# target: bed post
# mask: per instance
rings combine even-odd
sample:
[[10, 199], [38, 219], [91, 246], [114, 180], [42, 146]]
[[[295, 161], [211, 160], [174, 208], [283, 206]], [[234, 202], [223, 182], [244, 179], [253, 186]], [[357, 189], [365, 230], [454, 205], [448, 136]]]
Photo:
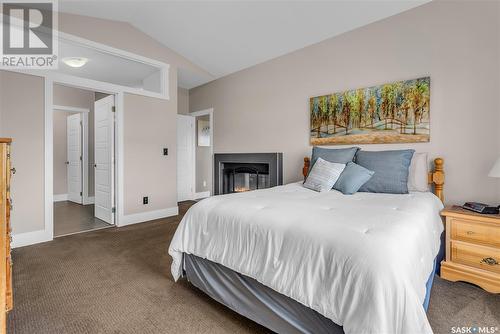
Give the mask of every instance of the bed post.
[[308, 174], [310, 165], [310, 158], [308, 157], [304, 157], [303, 174], [304, 180], [304, 182]]
[[444, 203], [444, 183], [445, 179], [444, 166], [444, 160], [441, 158], [435, 158], [434, 161], [434, 171], [428, 174], [428, 183], [434, 185], [434, 192], [437, 197]]

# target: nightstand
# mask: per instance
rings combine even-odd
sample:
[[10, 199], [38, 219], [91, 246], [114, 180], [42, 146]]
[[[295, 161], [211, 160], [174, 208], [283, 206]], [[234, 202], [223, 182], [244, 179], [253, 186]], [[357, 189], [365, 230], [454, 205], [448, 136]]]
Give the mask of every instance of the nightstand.
[[441, 277], [451, 281], [465, 281], [475, 284], [492, 293], [500, 293], [500, 215], [485, 215], [466, 210], [458, 206], [452, 206], [444, 209], [440, 214], [446, 218], [446, 258], [441, 264]]

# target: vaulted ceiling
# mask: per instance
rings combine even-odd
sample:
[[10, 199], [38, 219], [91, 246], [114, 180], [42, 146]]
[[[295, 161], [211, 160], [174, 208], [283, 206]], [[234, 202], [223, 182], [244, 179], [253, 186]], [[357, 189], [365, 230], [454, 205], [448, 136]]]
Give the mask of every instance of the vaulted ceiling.
[[[59, 5], [60, 11], [83, 15], [128, 22], [207, 71], [217, 78], [224, 76], [319, 42], [354, 29], [416, 7], [431, 0], [410, 0], [388, 1], [367, 0], [363, 1], [124, 1], [110, 0], [90, 1], [60, 0]], [[192, 73], [179, 70], [179, 85], [185, 88], [191, 88], [212, 79], [194, 77]]]

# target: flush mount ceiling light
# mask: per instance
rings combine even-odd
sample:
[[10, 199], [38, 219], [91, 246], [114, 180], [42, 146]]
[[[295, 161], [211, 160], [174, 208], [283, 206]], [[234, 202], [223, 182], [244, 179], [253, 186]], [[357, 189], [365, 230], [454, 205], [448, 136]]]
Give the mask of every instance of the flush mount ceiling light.
[[89, 60], [88, 58], [80, 57], [67, 57], [62, 59], [62, 61], [67, 65], [74, 68], [79, 68], [85, 65]]

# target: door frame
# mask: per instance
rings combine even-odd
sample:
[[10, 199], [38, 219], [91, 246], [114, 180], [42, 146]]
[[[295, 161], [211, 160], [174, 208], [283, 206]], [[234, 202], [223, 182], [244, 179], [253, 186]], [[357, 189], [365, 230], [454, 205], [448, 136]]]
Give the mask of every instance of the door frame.
[[112, 95], [115, 95], [115, 171], [115, 226], [122, 226], [124, 221], [124, 196], [123, 192], [124, 178], [124, 170], [123, 166], [124, 162], [124, 92], [120, 90], [114, 85], [103, 82], [96, 81], [78, 77], [72, 77], [54, 75], [54, 76], [44, 76], [45, 118], [45, 129], [44, 140], [45, 144], [44, 163], [45, 176], [44, 180], [45, 198], [45, 205], [44, 230], [32, 232], [21, 240], [16, 240], [15, 247], [53, 240], [54, 236], [53, 190], [53, 114], [54, 110], [53, 97], [53, 84], [59, 84], [70, 87], [100, 92]]
[[206, 197], [212, 196], [214, 193], [214, 135], [213, 137], [214, 131], [214, 108], [210, 108], [201, 110], [192, 112], [191, 111], [188, 115], [195, 117], [195, 139], [197, 135], [197, 130], [196, 117], [199, 116], [209, 115], [210, 134], [210, 138], [211, 142], [210, 148], [211, 164], [210, 162], [212, 178], [209, 192], [208, 196], [207, 196], [206, 192], [199, 192], [201, 193], [196, 192], [196, 152], [197, 140], [195, 140], [194, 145], [195, 158], [194, 171], [194, 184], [195, 190], [193, 194], [195, 199]]
[[[163, 90], [160, 94], [110, 83], [66, 74], [56, 73], [50, 70], [33, 70], [3, 69], [8, 71], [40, 77], [44, 80], [44, 202], [44, 229], [13, 235], [12, 247], [20, 247], [53, 240], [54, 236], [53, 215], [53, 103], [53, 84], [56, 83], [72, 87], [111, 94], [115, 95], [115, 204], [115, 226], [124, 226], [130, 224], [132, 219], [124, 214], [124, 123], [124, 94], [129, 93], [144, 96], [153, 97], [170, 101], [170, 65], [166, 63], [132, 53], [70, 34], [59, 32], [59, 36], [82, 46], [121, 56], [132, 60], [154, 65], [162, 69]], [[151, 219], [155, 219], [153, 215]]]
[[[89, 131], [88, 116], [91, 109], [85, 108], [75, 107], [63, 105], [54, 105], [53, 112], [63, 112], [80, 113], [82, 118], [82, 166], [88, 166], [89, 164], [88, 148], [89, 136], [88, 138]], [[82, 168], [82, 188], [83, 198], [82, 196], [83, 205], [93, 204], [94, 198], [89, 196], [88, 191], [88, 183], [89, 177], [88, 168]]]

